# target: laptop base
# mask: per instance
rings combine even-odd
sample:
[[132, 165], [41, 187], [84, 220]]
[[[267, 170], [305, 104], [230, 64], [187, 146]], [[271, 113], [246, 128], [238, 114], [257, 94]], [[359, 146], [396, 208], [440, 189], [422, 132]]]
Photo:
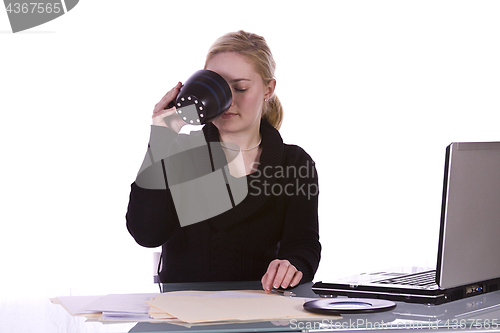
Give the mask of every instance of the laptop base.
[[490, 292], [499, 290], [500, 284], [500, 278], [483, 281], [465, 286], [461, 286], [444, 290], [437, 288], [428, 289], [424, 288], [411, 288], [407, 286], [389, 285], [385, 284], [381, 285], [374, 284], [358, 285], [349, 285], [337, 283], [329, 283], [317, 282], [313, 284], [312, 291], [321, 297], [331, 297], [344, 296], [356, 298], [367, 298], [384, 299], [394, 301], [432, 305], [437, 305], [469, 297]]

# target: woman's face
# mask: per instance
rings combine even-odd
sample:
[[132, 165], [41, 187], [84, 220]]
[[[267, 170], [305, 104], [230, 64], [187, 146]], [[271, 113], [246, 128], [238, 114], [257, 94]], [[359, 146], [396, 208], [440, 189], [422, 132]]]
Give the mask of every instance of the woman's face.
[[246, 133], [251, 134], [259, 131], [263, 103], [265, 98], [269, 98], [273, 94], [275, 83], [274, 79], [268, 86], [265, 86], [260, 75], [256, 72], [251, 64], [241, 54], [234, 52], [224, 52], [214, 56], [206, 63], [206, 69], [214, 71], [223, 77], [228, 83], [231, 88], [233, 98], [230, 108], [221, 116], [214, 120], [214, 123], [220, 132], [235, 133]]

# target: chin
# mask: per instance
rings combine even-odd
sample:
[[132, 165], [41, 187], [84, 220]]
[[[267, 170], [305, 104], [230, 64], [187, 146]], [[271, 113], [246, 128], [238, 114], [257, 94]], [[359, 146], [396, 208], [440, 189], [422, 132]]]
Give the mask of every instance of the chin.
[[258, 128], [260, 127], [260, 118], [253, 121], [249, 122], [249, 119], [244, 120], [239, 116], [234, 116], [227, 119], [220, 117], [213, 121], [214, 125], [221, 131], [228, 132], [240, 132], [247, 131], [251, 128], [255, 126]]
[[241, 130], [242, 128], [236, 124], [234, 124], [227, 122], [219, 122], [213, 121], [214, 125], [218, 128], [219, 131], [228, 132], [237, 132]]
[[222, 116], [214, 120], [213, 122], [218, 128], [225, 127], [231, 127], [238, 126], [239, 122], [240, 124], [239, 118], [235, 117], [227, 118], [222, 118]]

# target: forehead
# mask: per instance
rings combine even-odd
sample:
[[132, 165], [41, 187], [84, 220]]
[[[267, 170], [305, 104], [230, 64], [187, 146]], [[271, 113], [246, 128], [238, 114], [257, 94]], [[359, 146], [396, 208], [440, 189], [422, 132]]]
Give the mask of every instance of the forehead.
[[245, 79], [253, 81], [259, 79], [259, 76], [245, 56], [235, 52], [225, 52], [214, 55], [206, 64], [206, 69], [211, 70], [217, 73], [223, 77], [226, 81], [231, 82], [236, 80]]

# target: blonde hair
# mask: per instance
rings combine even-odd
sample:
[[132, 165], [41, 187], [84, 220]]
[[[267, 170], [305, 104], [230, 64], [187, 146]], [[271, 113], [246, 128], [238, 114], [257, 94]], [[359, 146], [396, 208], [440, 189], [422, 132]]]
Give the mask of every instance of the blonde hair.
[[[241, 31], [228, 33], [217, 39], [210, 48], [206, 58], [205, 67], [210, 59], [217, 54], [225, 52], [236, 52], [246, 57], [254, 67], [256, 71], [261, 77], [266, 87], [274, 78], [276, 64], [273, 58], [271, 51], [264, 38], [258, 35], [240, 30]], [[264, 104], [262, 112], [262, 118], [264, 118], [274, 127], [279, 130], [283, 119], [283, 108], [277, 96], [274, 93]]]

